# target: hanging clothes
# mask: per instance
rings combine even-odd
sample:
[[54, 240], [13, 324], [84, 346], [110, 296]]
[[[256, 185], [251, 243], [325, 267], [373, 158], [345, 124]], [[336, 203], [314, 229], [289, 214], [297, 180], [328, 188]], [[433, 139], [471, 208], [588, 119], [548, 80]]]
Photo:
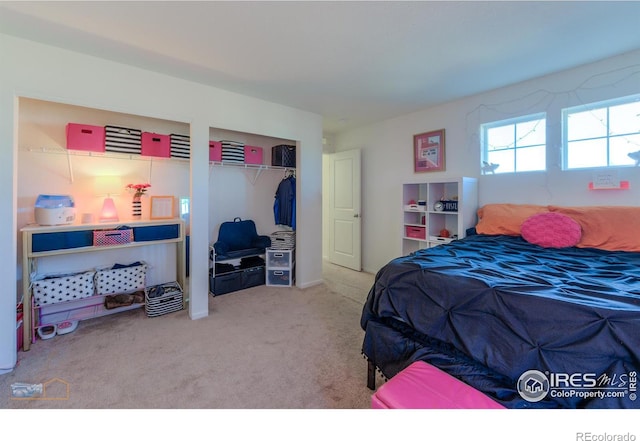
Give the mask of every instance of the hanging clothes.
[[274, 216], [276, 225], [283, 225], [292, 227], [294, 231], [296, 227], [296, 196], [295, 192], [296, 184], [296, 179], [294, 176], [290, 176], [283, 179], [278, 186], [275, 196], [274, 207]]

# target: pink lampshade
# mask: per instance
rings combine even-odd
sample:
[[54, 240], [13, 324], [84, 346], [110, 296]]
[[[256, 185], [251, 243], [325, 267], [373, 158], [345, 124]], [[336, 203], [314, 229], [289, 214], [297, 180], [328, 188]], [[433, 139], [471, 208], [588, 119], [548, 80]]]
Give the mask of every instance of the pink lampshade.
[[100, 215], [100, 222], [115, 222], [119, 221], [119, 219], [116, 207], [114, 201], [111, 197], [105, 197]]
[[105, 197], [99, 218], [100, 222], [118, 222], [119, 220], [117, 210], [112, 195], [116, 195], [120, 193], [122, 186], [121, 180], [119, 176], [97, 176], [95, 179], [94, 188], [97, 195]]

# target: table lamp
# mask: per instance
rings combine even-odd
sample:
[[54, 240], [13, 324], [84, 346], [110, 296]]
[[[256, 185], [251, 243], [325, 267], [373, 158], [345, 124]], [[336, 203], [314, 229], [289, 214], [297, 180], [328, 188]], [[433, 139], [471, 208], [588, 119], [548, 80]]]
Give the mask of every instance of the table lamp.
[[97, 176], [95, 182], [95, 189], [98, 196], [104, 197], [103, 205], [100, 213], [99, 220], [101, 222], [118, 222], [119, 220], [118, 213], [112, 196], [118, 195], [122, 185], [121, 180], [119, 176]]

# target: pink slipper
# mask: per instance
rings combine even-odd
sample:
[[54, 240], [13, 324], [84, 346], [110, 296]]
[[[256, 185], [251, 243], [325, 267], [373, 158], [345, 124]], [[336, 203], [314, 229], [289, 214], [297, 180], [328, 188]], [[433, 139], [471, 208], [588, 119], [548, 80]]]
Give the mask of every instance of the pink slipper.
[[57, 335], [62, 335], [67, 334], [74, 331], [77, 327], [78, 325], [78, 321], [66, 321], [57, 324], [57, 332], [56, 330]]

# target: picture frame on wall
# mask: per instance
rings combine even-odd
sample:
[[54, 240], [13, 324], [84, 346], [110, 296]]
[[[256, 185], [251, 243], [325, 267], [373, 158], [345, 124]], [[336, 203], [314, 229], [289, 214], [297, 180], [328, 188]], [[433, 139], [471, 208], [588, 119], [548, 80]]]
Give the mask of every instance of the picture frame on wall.
[[174, 218], [174, 196], [150, 196], [150, 219], [154, 220], [159, 219], [170, 219]]
[[445, 171], [445, 129], [432, 131], [414, 135], [414, 172], [420, 172]]

